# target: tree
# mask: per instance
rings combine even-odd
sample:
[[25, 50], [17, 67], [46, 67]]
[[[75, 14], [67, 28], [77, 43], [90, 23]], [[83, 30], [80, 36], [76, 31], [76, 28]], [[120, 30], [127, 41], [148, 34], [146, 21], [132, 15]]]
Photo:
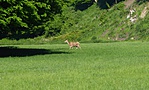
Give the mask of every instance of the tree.
[[46, 23], [50, 21], [52, 21], [53, 16], [56, 14], [61, 12], [61, 7], [57, 1], [53, 0], [36, 0], [32, 1], [28, 0], [1, 0], [0, 3], [0, 27], [0, 38], [3, 38], [8, 37], [12, 39], [26, 38], [31, 37], [35, 37], [41, 35], [45, 32], [45, 28], [44, 28]]
[[62, 27], [65, 23], [65, 15], [61, 12], [65, 12], [66, 11], [68, 7], [73, 7], [73, 10], [75, 10], [77, 6], [82, 5], [82, 4], [91, 2], [93, 0], [0, 0], [0, 39], [5, 38], [14, 39], [27, 38], [31, 38], [43, 35], [47, 36], [45, 37], [55, 35], [61, 31]]

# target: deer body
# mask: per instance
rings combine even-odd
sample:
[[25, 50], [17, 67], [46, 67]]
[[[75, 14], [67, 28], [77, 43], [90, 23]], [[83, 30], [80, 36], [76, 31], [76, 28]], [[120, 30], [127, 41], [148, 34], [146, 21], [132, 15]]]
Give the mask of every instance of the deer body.
[[68, 40], [64, 41], [69, 45], [70, 49], [74, 47], [78, 48], [82, 48], [80, 46], [80, 43], [78, 42], [69, 42]]

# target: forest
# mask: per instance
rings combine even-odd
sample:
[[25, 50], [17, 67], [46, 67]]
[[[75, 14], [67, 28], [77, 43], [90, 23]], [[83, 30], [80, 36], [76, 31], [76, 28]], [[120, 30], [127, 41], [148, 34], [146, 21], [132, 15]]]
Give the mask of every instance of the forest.
[[[83, 18], [83, 11], [84, 13], [89, 7], [90, 9], [93, 5], [95, 9], [99, 9], [101, 13], [94, 11], [97, 17], [97, 14], [102, 14], [100, 18], [99, 19], [103, 24], [107, 18], [106, 16], [112, 16], [108, 15], [110, 11], [107, 10], [111, 8], [111, 7], [117, 5], [116, 9], [114, 9], [111, 12], [119, 10], [123, 11], [122, 12], [121, 14], [127, 12], [122, 9], [124, 6], [121, 4], [117, 4], [126, 0], [97, 0], [97, 3], [96, 0], [0, 0], [0, 39], [1, 39], [5, 38], [18, 40], [24, 38], [24, 39], [37, 37], [42, 36], [46, 38], [49, 37], [58, 36], [74, 32], [76, 33], [78, 31], [73, 30], [73, 28], [78, 25], [77, 24], [81, 22]], [[138, 0], [135, 2], [142, 3], [147, 2], [147, 0]], [[86, 32], [86, 28], [82, 28], [81, 34], [82, 33]], [[92, 35], [92, 39], [96, 39], [97, 37]], [[99, 28], [101, 28], [105, 26], [105, 24], [101, 27]], [[84, 15], [86, 15], [89, 13], [85, 13]], [[103, 13], [107, 13], [108, 14], [103, 14]], [[88, 16], [91, 18], [93, 17]], [[93, 10], [89, 11], [92, 12], [92, 11]], [[88, 26], [92, 27], [89, 25], [88, 25]], [[95, 23], [97, 22], [92, 22]]]

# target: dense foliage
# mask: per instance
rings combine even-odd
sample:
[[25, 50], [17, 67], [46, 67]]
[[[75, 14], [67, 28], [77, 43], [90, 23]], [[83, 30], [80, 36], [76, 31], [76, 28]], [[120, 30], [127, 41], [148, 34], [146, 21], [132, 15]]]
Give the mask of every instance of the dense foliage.
[[[7, 37], [11, 39], [18, 39], [23, 38], [36, 37], [41, 35], [45, 35], [45, 37], [52, 36], [58, 34], [62, 32], [65, 32], [65, 29], [70, 28], [71, 25], [72, 27], [72, 24], [77, 23], [77, 21], [73, 21], [72, 19], [80, 16], [77, 15], [76, 17], [75, 11], [77, 10], [81, 10], [81, 11], [86, 9], [93, 4], [94, 0], [51, 0], [1, 0], [0, 3], [0, 38], [4, 38]], [[115, 2], [114, 0], [111, 2]], [[119, 1], [121, 0], [117, 0]]]
[[57, 25], [56, 26], [57, 22], [62, 22], [60, 16], [63, 10], [72, 5], [74, 6], [81, 2], [82, 3], [90, 1], [91, 0], [73, 0], [69, 1], [65, 0], [1, 0], [0, 3], [0, 38], [3, 38], [8, 37], [12, 39], [18, 39], [23, 38], [34, 37], [45, 34], [48, 36], [49, 35], [55, 35], [55, 34], [60, 32], [60, 27], [62, 23], [61, 23]]
[[[64, 39], [79, 40], [86, 41], [91, 40], [96, 42], [97, 41], [103, 40], [105, 39], [116, 40], [116, 37], [119, 37], [119, 39], [125, 38], [129, 36], [128, 40], [131, 37], [135, 37], [140, 38], [147, 37], [148, 33], [148, 25], [146, 24], [148, 21], [147, 19], [143, 20], [139, 20], [134, 24], [130, 23], [128, 19], [126, 19], [127, 14], [129, 13], [129, 9], [124, 9], [124, 4], [119, 2], [123, 1], [125, 0], [100, 0], [96, 3], [92, 0], [1, 0], [0, 3], [0, 39], [4, 38], [15, 39], [28, 38], [32, 38], [40, 36], [49, 37], [53, 37], [53, 35], [55, 40]], [[135, 6], [137, 12], [135, 13], [139, 18], [139, 15], [143, 9], [144, 8], [143, 3], [144, 3], [149, 0], [137, 0], [137, 1], [140, 6]], [[143, 28], [141, 27], [143, 24]], [[145, 18], [148, 18], [148, 14], [147, 17]]]
[[[55, 0], [54, 1], [48, 0], [34, 0], [36, 1], [28, 0], [2, 0], [0, 3], [0, 14], [1, 12], [0, 21], [1, 21], [0, 24], [1, 25], [0, 32], [1, 35], [0, 38], [7, 37], [19, 39], [19, 38], [28, 37], [32, 37], [40, 35], [43, 33], [44, 33], [44, 28], [46, 24], [46, 22], [51, 20], [51, 17], [53, 17], [53, 15], [59, 12], [60, 12], [59, 5]], [[55, 10], [52, 9], [55, 8]]]

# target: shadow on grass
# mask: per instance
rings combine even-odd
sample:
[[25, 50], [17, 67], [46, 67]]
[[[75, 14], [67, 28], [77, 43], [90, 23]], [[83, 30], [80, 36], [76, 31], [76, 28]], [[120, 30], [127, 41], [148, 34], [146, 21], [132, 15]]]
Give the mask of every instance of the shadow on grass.
[[66, 52], [57, 50], [41, 49], [37, 49], [27, 48], [21, 48], [10, 46], [8, 47], [0, 47], [0, 57], [20, 57], [31, 56], [38, 55], [53, 54], [72, 54], [70, 52]]

